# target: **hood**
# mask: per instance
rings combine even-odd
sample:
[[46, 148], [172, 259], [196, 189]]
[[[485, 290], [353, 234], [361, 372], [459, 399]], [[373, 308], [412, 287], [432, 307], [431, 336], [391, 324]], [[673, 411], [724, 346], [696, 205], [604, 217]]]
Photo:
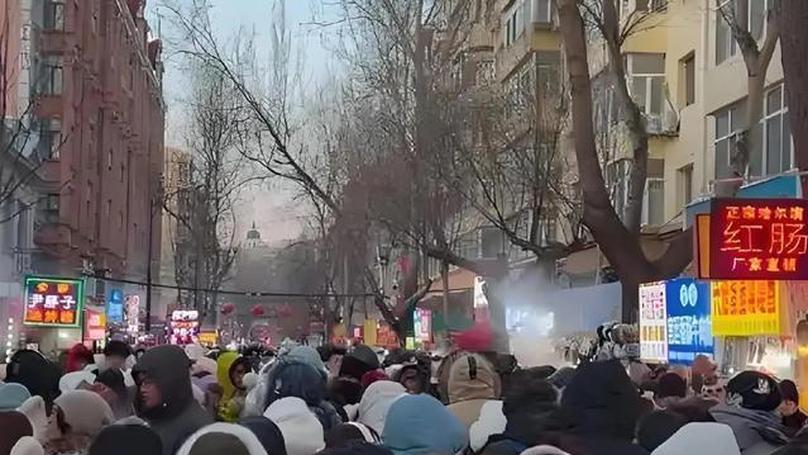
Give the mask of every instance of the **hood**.
[[85, 384], [88, 386], [94, 384], [96, 379], [96, 375], [88, 371], [73, 371], [62, 376], [59, 380], [59, 388], [61, 393], [80, 389]]
[[93, 354], [85, 345], [79, 343], [70, 348], [67, 354], [66, 363], [66, 371], [69, 372], [79, 371], [84, 369], [86, 364], [94, 364], [95, 362]]
[[276, 424], [283, 435], [287, 455], [312, 455], [325, 447], [323, 428], [316, 416], [309, 409], [305, 401], [296, 397], [287, 397], [276, 400], [266, 409], [264, 416]]
[[653, 451], [651, 455], [675, 455], [704, 453], [705, 447], [710, 447], [710, 455], [741, 455], [732, 430], [727, 425], [716, 423], [689, 423], [681, 428]]
[[43, 398], [48, 408], [59, 394], [59, 380], [62, 373], [60, 368], [56, 364], [49, 362], [41, 353], [31, 350], [20, 350], [13, 355], [6, 369], [6, 383], [17, 383], [25, 386], [32, 396], [38, 395]]
[[44, 455], [44, 450], [42, 445], [34, 438], [30, 436], [22, 436], [13, 447], [8, 455]]
[[340, 369], [339, 376], [345, 376], [353, 378], [359, 381], [365, 373], [381, 368], [378, 357], [372, 349], [365, 345], [358, 345], [352, 351], [342, 358], [342, 362]]
[[357, 421], [366, 425], [373, 429], [381, 435], [384, 431], [384, 423], [391, 405], [400, 398], [406, 395], [406, 390], [400, 383], [391, 381], [384, 380], [375, 382], [366, 389], [359, 403]]
[[205, 374], [216, 375], [218, 366], [216, 360], [207, 357], [203, 357], [194, 361], [192, 368], [192, 374], [200, 376]]
[[189, 368], [190, 361], [182, 349], [176, 346], [168, 345], [155, 347], [145, 352], [133, 369], [132, 374], [139, 386], [143, 375], [149, 376], [157, 385], [162, 395], [162, 405], [154, 409], [144, 409], [139, 392], [135, 399], [135, 406], [139, 415], [151, 420], [168, 419], [180, 414], [193, 400]]
[[85, 390], [77, 390], [64, 393], [53, 402], [64, 412], [65, 420], [70, 426], [72, 432], [92, 437], [101, 431], [102, 428], [114, 421], [114, 416], [110, 407], [104, 399], [96, 393]]
[[327, 370], [319, 354], [316, 349], [309, 346], [296, 346], [290, 350], [286, 356], [287, 359], [307, 364], [323, 374], [327, 376]]
[[266, 386], [268, 387], [266, 396], [267, 400], [266, 405], [271, 404], [275, 399], [290, 397], [296, 397], [305, 401], [308, 406], [318, 406], [327, 397], [326, 382], [325, 377], [312, 367], [307, 364], [285, 358], [270, 371]]
[[244, 426], [253, 432], [269, 455], [286, 455], [285, 441], [279, 427], [273, 422], [262, 415], [257, 417], [249, 417], [240, 421], [240, 425]]
[[0, 432], [0, 454], [8, 454], [20, 438], [24, 436], [32, 436], [33, 431], [30, 423], [24, 414], [16, 411], [9, 411], [5, 412], [0, 412], [0, 428], [3, 428]]
[[233, 384], [230, 376], [231, 368], [239, 357], [238, 352], [225, 352], [220, 354], [217, 360], [217, 367], [216, 376], [218, 383], [222, 388], [223, 391], [222, 396], [225, 401], [232, 396], [236, 389], [235, 385]]
[[503, 433], [506, 430], [507, 420], [503, 413], [503, 402], [498, 400], [491, 400], [485, 402], [480, 410], [479, 418], [471, 426], [469, 430], [469, 443], [470, 447], [475, 453], [484, 447], [490, 435]]
[[0, 383], [0, 411], [4, 411], [13, 410], [17, 408], [31, 396], [27, 388], [20, 384], [14, 383], [6, 384]]
[[325, 440], [327, 449], [342, 448], [349, 447], [355, 443], [362, 442], [374, 444], [378, 444], [381, 442], [378, 434], [371, 428], [363, 424], [356, 422], [349, 422], [339, 424], [330, 430], [326, 435]]
[[159, 437], [155, 432], [145, 425], [129, 424], [117, 424], [108, 426], [101, 431], [90, 446], [88, 455], [139, 455], [158, 454], [162, 453], [162, 443]]
[[785, 444], [789, 441], [785, 434], [785, 429], [780, 419], [774, 412], [748, 409], [723, 403], [711, 408], [710, 413], [717, 422], [727, 425], [732, 429], [738, 446], [742, 452], [762, 441], [779, 445]]
[[45, 401], [39, 396], [33, 396], [20, 405], [18, 411], [24, 414], [28, 419], [32, 426], [33, 432], [33, 437], [43, 444], [47, 441], [47, 432], [48, 420]]
[[429, 395], [422, 394], [404, 396], [394, 402], [390, 408], [386, 420], [382, 439], [387, 447], [397, 455], [452, 455], [461, 451], [466, 447], [468, 439], [468, 432], [461, 422], [441, 403]]
[[256, 436], [247, 428], [240, 425], [228, 423], [215, 423], [204, 427], [189, 437], [183, 444], [176, 455], [219, 455], [223, 454], [234, 455], [268, 455]]
[[450, 403], [476, 399], [496, 399], [500, 397], [501, 385], [499, 375], [495, 372], [494, 367], [482, 356], [475, 354], [468, 354], [457, 359], [452, 365], [449, 376], [448, 391]]
[[570, 416], [575, 432], [582, 435], [590, 435], [631, 442], [640, 412], [640, 398], [620, 362], [613, 360], [590, 363], [579, 367], [577, 373], [566, 387], [562, 396], [561, 407]]

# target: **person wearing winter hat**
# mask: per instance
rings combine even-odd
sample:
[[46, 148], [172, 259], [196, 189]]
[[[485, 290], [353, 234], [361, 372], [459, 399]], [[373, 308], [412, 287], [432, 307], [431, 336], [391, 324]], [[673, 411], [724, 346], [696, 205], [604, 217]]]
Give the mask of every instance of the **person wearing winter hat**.
[[799, 408], [799, 392], [795, 383], [790, 380], [784, 380], [779, 383], [779, 387], [783, 400], [781, 404], [778, 408], [778, 412], [782, 417], [782, 423], [788, 429], [790, 433], [794, 434], [803, 428], [808, 417]]
[[740, 455], [741, 453], [736, 443], [732, 430], [726, 425], [715, 423], [687, 423], [653, 451], [651, 455], [680, 455], [691, 454], [728, 455]]
[[380, 368], [379, 358], [372, 349], [365, 345], [356, 345], [347, 355], [342, 358], [339, 375], [354, 378], [357, 382], [361, 380], [362, 376], [366, 373]]
[[385, 380], [387, 381], [377, 381], [370, 385], [364, 393], [359, 404], [356, 421], [368, 426], [380, 434], [384, 433], [385, 420], [390, 407], [395, 401], [406, 395], [406, 389], [400, 384], [396, 382]]
[[323, 427], [318, 419], [303, 400], [297, 397], [286, 397], [273, 401], [265, 411], [264, 416], [277, 425], [283, 437], [287, 455], [311, 455], [321, 450], [325, 447]]
[[240, 356], [235, 352], [225, 352], [220, 354], [217, 360], [217, 375], [218, 383], [222, 389], [222, 395], [219, 406], [218, 413], [218, 419], [225, 422], [236, 422], [238, 419], [244, 406], [247, 391], [243, 383], [243, 378], [250, 370], [250, 364], [248, 358]]
[[392, 404], [386, 418], [382, 439], [385, 446], [397, 455], [453, 455], [465, 449], [468, 444], [468, 431], [464, 426], [441, 402], [429, 395], [420, 394], [401, 397]]
[[33, 436], [33, 430], [31, 424], [23, 413], [15, 411], [0, 412], [0, 455], [9, 454], [16, 443], [24, 436]]
[[307, 364], [327, 377], [328, 372], [326, 367], [320, 356], [320, 354], [314, 347], [302, 345], [304, 346], [297, 346], [291, 349], [286, 355], [287, 359]]
[[368, 372], [363, 375], [360, 381], [360, 383], [364, 389], [365, 389], [373, 383], [379, 381], [388, 380], [390, 379], [385, 372], [381, 369], [377, 369]]
[[575, 376], [565, 389], [561, 399], [561, 410], [571, 418], [571, 427], [567, 433], [578, 438], [580, 444], [586, 447], [585, 451], [594, 455], [619, 453], [627, 455], [648, 453], [644, 449], [632, 443], [636, 424], [640, 414], [640, 397], [621, 363], [615, 360], [588, 363], [579, 367]]
[[212, 417], [193, 399], [190, 376], [190, 361], [182, 349], [171, 345], [163, 345], [150, 349], [139, 359], [132, 372], [137, 385], [137, 393], [134, 404], [137, 414], [148, 422], [150, 426], [160, 437], [163, 448], [163, 455], [173, 455], [187, 438], [198, 429], [213, 421]]
[[362, 441], [353, 441], [350, 443], [343, 447], [328, 448], [317, 453], [317, 455], [393, 455], [393, 453], [388, 449], [382, 446]]
[[19, 439], [9, 453], [9, 455], [44, 455], [44, 448], [36, 439], [30, 436], [24, 436]]
[[273, 455], [287, 455], [286, 452], [284, 437], [279, 427], [273, 422], [266, 417], [261, 416], [249, 417], [240, 421], [239, 424], [247, 428], [254, 433], [268, 454]]
[[67, 356], [65, 367], [65, 372], [69, 373], [71, 372], [84, 370], [89, 365], [94, 364], [94, 357], [92, 352], [82, 343], [78, 343], [69, 349]]
[[179, 455], [268, 455], [258, 439], [248, 428], [230, 423], [215, 423], [200, 429], [188, 438], [177, 453]]
[[58, 454], [85, 453], [94, 437], [100, 432], [103, 427], [110, 424], [115, 420], [111, 409], [101, 396], [88, 390], [74, 390], [62, 394], [54, 401], [52, 424], [49, 428], [48, 440], [45, 446], [46, 452], [50, 454]]
[[4, 411], [13, 410], [17, 408], [31, 396], [27, 388], [21, 384], [13, 383], [5, 384], [0, 382], [0, 412]]
[[48, 418], [46, 409], [46, 405], [42, 397], [38, 396], [32, 396], [20, 405], [17, 411], [23, 413], [28, 419], [31, 424], [33, 431], [33, 437], [42, 444], [47, 443]]
[[326, 432], [343, 421], [336, 409], [327, 399], [326, 381], [324, 376], [314, 368], [305, 363], [287, 359], [282, 359], [269, 373], [267, 382], [266, 407], [279, 398], [296, 397], [302, 399], [317, 417]]
[[501, 385], [499, 375], [494, 371], [494, 367], [483, 357], [477, 354], [469, 354], [457, 359], [450, 370], [448, 389], [450, 403], [448, 408], [468, 429], [479, 417], [482, 406], [489, 401], [496, 400], [500, 397]]
[[687, 391], [687, 385], [684, 379], [679, 375], [675, 373], [666, 373], [658, 379], [658, 385], [654, 394], [654, 402], [657, 407], [661, 409], [665, 409], [671, 405], [681, 401], [686, 397]]
[[90, 371], [83, 370], [66, 373], [59, 380], [59, 389], [61, 393], [63, 393], [74, 390], [86, 389], [90, 386], [95, 383], [97, 377], [96, 374]]
[[338, 425], [330, 430], [325, 436], [326, 448], [342, 448], [350, 446], [354, 442], [358, 441], [376, 444], [380, 443], [380, 437], [372, 428], [357, 422], [349, 422]]
[[147, 426], [130, 424], [120, 425], [116, 424], [105, 427], [92, 442], [89, 449], [88, 455], [159, 455], [162, 451], [162, 445], [159, 436]]
[[476, 453], [485, 446], [491, 436], [503, 433], [506, 429], [507, 421], [503, 411], [503, 401], [497, 400], [492, 400], [485, 403], [480, 410], [480, 417], [471, 426], [469, 430], [469, 446], [472, 451]]
[[57, 365], [47, 360], [41, 353], [31, 350], [18, 350], [11, 358], [7, 366], [6, 383], [17, 383], [25, 386], [32, 396], [41, 396], [45, 402], [47, 411], [49, 411], [54, 399], [60, 394], [59, 383], [62, 371]]
[[667, 440], [682, 427], [687, 423], [685, 417], [668, 410], [658, 410], [642, 417], [638, 422], [636, 439], [639, 445], [651, 452]]
[[726, 400], [711, 409], [710, 412], [716, 422], [726, 424], [732, 429], [741, 454], [748, 455], [769, 454], [787, 443], [786, 429], [782, 424], [780, 418], [775, 411], [782, 402], [782, 397], [776, 381], [764, 373], [756, 371], [744, 371], [729, 380], [726, 387]]

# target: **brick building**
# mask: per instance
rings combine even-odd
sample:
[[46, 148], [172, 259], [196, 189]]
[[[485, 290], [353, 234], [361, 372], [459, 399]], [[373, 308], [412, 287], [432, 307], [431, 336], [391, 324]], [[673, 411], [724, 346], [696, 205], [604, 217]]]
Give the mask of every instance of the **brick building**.
[[[4, 54], [2, 67], [7, 83], [4, 92], [5, 123], [22, 118], [30, 131], [25, 154], [36, 168], [37, 177], [30, 184], [38, 195], [30, 204], [32, 245], [26, 252], [29, 266], [23, 273], [38, 273], [74, 276], [89, 272], [104, 273], [111, 277], [144, 281], [150, 255], [155, 273], [159, 270], [161, 235], [160, 187], [164, 164], [163, 144], [165, 108], [162, 96], [161, 42], [152, 38], [144, 13], [146, 0], [0, 0], [0, 20]], [[89, 290], [102, 297], [105, 287], [90, 284]]]

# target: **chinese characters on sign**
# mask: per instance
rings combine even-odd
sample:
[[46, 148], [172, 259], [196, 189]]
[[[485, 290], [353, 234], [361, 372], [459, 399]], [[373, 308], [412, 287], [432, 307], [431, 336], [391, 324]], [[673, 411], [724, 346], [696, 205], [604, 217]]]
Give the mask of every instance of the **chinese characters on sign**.
[[666, 306], [668, 338], [668, 359], [670, 363], [685, 364], [691, 364], [697, 354], [704, 354], [712, 357], [713, 351], [713, 341], [710, 310], [710, 287], [708, 283], [688, 278], [683, 278], [666, 281]]
[[27, 277], [24, 285], [25, 298], [24, 325], [37, 325], [61, 327], [79, 327], [84, 295], [83, 280], [40, 277]]
[[808, 213], [808, 201], [801, 199], [714, 199], [710, 221], [710, 277], [714, 279], [759, 279], [782, 280], [808, 280], [808, 229], [805, 224]]
[[780, 335], [780, 298], [777, 282], [773, 281], [747, 281], [731, 280], [729, 281], [715, 281], [711, 282], [712, 290], [712, 315], [713, 335], [718, 336]]
[[640, 356], [642, 360], [650, 362], [667, 362], [668, 358], [665, 297], [666, 287], [665, 282], [658, 282], [640, 285], [639, 289], [640, 325]]

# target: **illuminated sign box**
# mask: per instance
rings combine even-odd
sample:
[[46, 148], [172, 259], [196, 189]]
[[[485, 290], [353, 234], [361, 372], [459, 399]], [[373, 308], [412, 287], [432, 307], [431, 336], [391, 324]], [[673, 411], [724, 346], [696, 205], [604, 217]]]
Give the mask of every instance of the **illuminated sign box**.
[[57, 278], [51, 277], [29, 276], [24, 281], [25, 305], [23, 324], [31, 326], [42, 326], [72, 328], [80, 328], [81, 315], [84, 297], [84, 281], [80, 279]]
[[[801, 199], [713, 199], [709, 223], [709, 245], [703, 245], [704, 226], [698, 226], [697, 240], [699, 275], [713, 279], [756, 280], [808, 280], [808, 230], [805, 225], [808, 214], [808, 201]], [[708, 248], [709, 256], [704, 258], [704, 248]]]
[[774, 281], [746, 280], [711, 281], [712, 331], [715, 336], [736, 336], [781, 335], [781, 322], [780, 295], [778, 283]]
[[668, 361], [673, 364], [691, 364], [697, 355], [702, 354], [712, 357], [714, 349], [711, 318], [710, 284], [690, 278], [679, 278], [665, 282], [665, 296], [667, 324]]
[[640, 358], [644, 361], [655, 363], [663, 363], [668, 361], [668, 345], [666, 305], [666, 286], [664, 281], [639, 285], [639, 315], [640, 337]]

